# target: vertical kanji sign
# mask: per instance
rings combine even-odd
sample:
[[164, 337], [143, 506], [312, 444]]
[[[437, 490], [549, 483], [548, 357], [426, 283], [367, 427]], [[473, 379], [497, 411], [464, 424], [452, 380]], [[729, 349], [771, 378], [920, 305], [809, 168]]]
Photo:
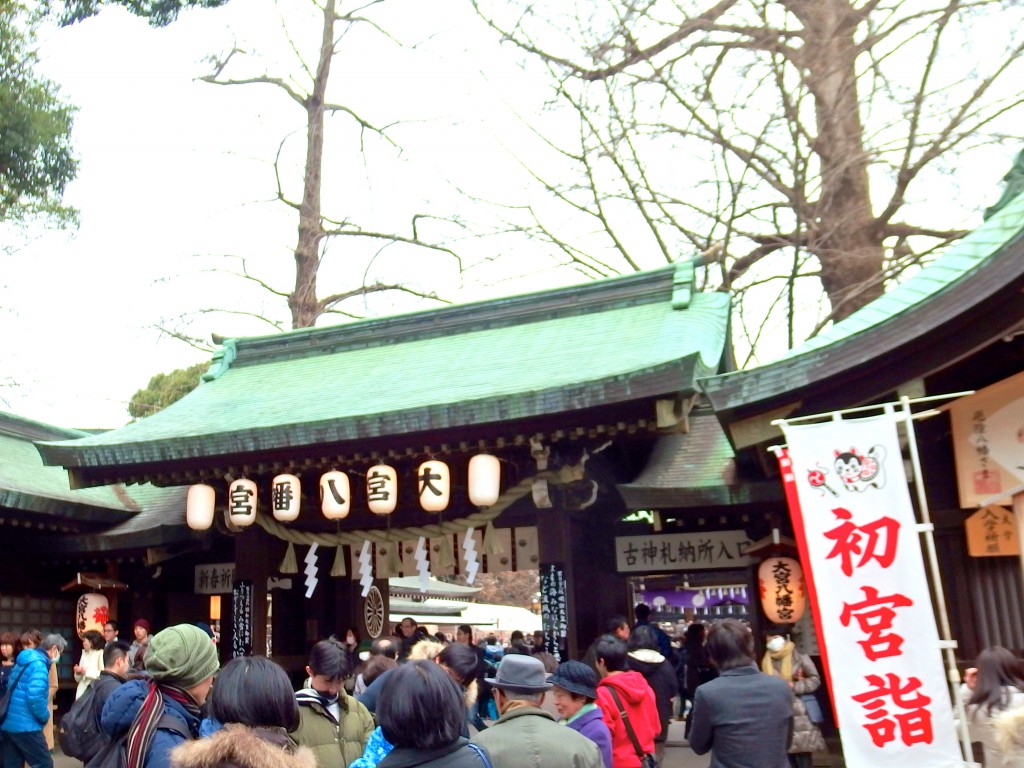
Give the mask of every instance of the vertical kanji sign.
[[830, 665], [830, 680], [847, 768], [945, 768], [963, 765], [917, 527], [903, 466], [894, 415], [841, 420], [809, 425], [782, 425], [788, 445], [788, 457], [782, 457], [783, 477], [798, 499], [791, 507], [825, 652], [834, 663]]

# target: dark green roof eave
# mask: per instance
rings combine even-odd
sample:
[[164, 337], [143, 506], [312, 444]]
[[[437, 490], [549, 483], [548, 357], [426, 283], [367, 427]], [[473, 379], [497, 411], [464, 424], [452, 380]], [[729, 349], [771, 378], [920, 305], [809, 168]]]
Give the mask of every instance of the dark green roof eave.
[[[103, 446], [76, 446], [76, 441], [42, 442], [36, 444], [45, 464], [75, 468], [110, 467], [137, 464], [141, 465], [310, 447], [376, 438], [522, 420], [663, 396], [696, 394], [698, 378], [714, 371], [696, 353], [667, 364], [628, 374], [582, 383], [574, 387], [559, 387], [535, 392], [334, 420], [294, 424], [285, 426]], [[94, 483], [72, 469], [72, 478], [89, 485]]]
[[129, 517], [128, 513], [88, 504], [78, 504], [33, 494], [5, 489], [0, 489], [0, 508], [20, 512], [39, 513], [58, 519], [64, 519], [71, 523], [86, 523], [98, 525], [112, 525], [122, 522]]

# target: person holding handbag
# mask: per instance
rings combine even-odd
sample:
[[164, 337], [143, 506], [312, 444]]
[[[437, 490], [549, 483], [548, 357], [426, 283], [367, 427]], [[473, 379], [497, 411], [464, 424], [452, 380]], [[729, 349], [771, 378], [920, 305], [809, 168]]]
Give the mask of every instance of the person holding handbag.
[[52, 660], [45, 650], [41, 649], [42, 636], [38, 630], [32, 629], [25, 632], [21, 637], [22, 650], [18, 655], [9, 685], [10, 695], [6, 712], [0, 729], [3, 733], [3, 768], [21, 768], [24, 762], [31, 768], [53, 768], [53, 759], [43, 734], [43, 729], [51, 714], [49, 702], [49, 679]]
[[764, 673], [778, 677], [788, 683], [794, 695], [793, 711], [794, 721], [794, 731], [789, 750], [789, 761], [791, 768], [811, 768], [813, 751], [825, 751], [826, 745], [818, 725], [822, 720], [820, 707], [813, 693], [820, 687], [821, 681], [816, 667], [810, 657], [797, 651], [793, 642], [787, 639], [783, 627], [770, 626], [766, 633], [766, 651], [762, 659], [761, 668]]

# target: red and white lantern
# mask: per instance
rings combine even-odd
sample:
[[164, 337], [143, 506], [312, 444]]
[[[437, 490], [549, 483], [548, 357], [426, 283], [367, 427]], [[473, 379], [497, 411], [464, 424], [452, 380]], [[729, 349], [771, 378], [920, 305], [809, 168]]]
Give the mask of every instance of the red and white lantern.
[[214, 487], [204, 484], [197, 484], [189, 487], [186, 500], [186, 521], [189, 528], [195, 530], [207, 530], [212, 526], [215, 512], [216, 494]]
[[79, 597], [76, 607], [76, 618], [75, 625], [79, 638], [87, 631], [93, 630], [102, 633], [103, 627], [109, 620], [109, 602], [104, 595], [97, 593], [85, 593]]
[[488, 507], [493, 505], [497, 500], [500, 494], [500, 463], [497, 457], [489, 454], [479, 454], [470, 459], [468, 470], [468, 490], [471, 503], [480, 507]]
[[375, 514], [386, 515], [393, 513], [397, 505], [397, 471], [392, 467], [381, 463], [370, 468], [366, 477], [366, 486], [369, 510]]
[[349, 515], [351, 507], [351, 495], [349, 478], [347, 474], [336, 470], [325, 472], [321, 477], [319, 485], [320, 489], [321, 507], [324, 517], [328, 519], [344, 519]]
[[760, 596], [765, 615], [770, 622], [776, 624], [791, 624], [800, 620], [806, 608], [806, 592], [802, 567], [797, 560], [787, 557], [771, 557], [760, 564], [758, 574]]
[[255, 522], [258, 506], [258, 490], [255, 481], [243, 478], [233, 481], [229, 486], [227, 504], [227, 519], [230, 525], [240, 528], [251, 526]]
[[292, 522], [298, 518], [301, 504], [301, 483], [297, 476], [290, 474], [281, 474], [273, 478], [271, 489], [271, 508], [274, 518], [281, 522]]
[[429, 460], [420, 465], [417, 472], [417, 485], [419, 498], [421, 506], [426, 512], [440, 512], [446, 509], [450, 501], [451, 484], [449, 466], [443, 462], [435, 460]]

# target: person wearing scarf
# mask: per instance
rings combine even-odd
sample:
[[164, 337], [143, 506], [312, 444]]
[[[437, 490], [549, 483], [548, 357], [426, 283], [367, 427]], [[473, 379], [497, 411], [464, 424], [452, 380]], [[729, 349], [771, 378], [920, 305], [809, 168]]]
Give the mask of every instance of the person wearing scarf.
[[793, 642], [787, 639], [781, 627], [770, 627], [766, 633], [766, 651], [761, 662], [761, 668], [764, 673], [780, 678], [789, 684], [794, 695], [794, 728], [788, 756], [791, 768], [809, 768], [812, 764], [812, 752], [825, 749], [825, 743], [820, 731], [807, 715], [807, 709], [799, 697], [812, 693], [820, 687], [821, 681], [816, 667], [810, 657], [797, 651]]
[[127, 768], [170, 768], [169, 752], [176, 746], [186, 740], [185, 733], [197, 738], [201, 716], [200, 708], [207, 698], [215, 675], [220, 668], [216, 647], [205, 632], [190, 624], [182, 624], [168, 628], [151, 637], [145, 657], [146, 670], [150, 678], [130, 680], [112, 693], [104, 705], [100, 718], [100, 726], [114, 741], [126, 733], [125, 750]]

